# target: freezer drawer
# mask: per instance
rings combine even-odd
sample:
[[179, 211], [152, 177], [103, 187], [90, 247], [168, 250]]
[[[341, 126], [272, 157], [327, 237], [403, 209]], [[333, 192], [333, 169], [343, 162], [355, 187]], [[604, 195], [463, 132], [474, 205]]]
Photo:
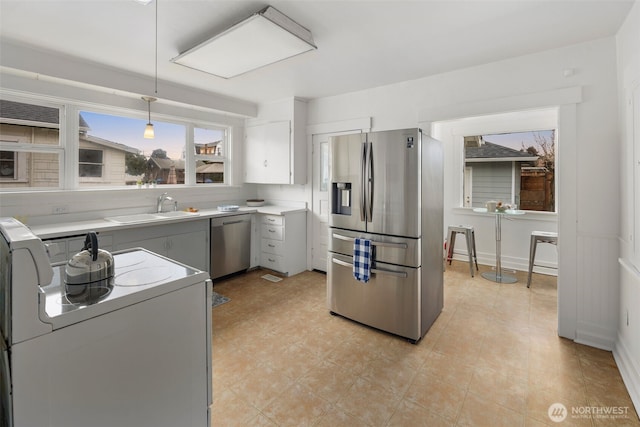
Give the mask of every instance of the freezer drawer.
[[374, 234], [331, 228], [329, 239], [329, 251], [345, 255], [352, 256], [354, 243], [355, 238], [365, 238], [371, 240], [374, 248], [374, 260], [381, 262], [417, 268], [421, 266], [421, 239], [407, 238]]
[[352, 273], [352, 257], [333, 253], [329, 253], [328, 268], [328, 283], [327, 290], [328, 308], [332, 312], [372, 327], [398, 335], [416, 341], [421, 338], [421, 269], [402, 267], [381, 263], [374, 263], [370, 280], [366, 284], [355, 280]]

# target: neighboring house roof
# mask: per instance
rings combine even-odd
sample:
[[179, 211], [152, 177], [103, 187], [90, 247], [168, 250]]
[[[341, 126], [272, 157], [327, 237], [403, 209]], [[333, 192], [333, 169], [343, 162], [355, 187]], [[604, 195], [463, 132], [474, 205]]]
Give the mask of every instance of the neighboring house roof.
[[[56, 108], [4, 100], [0, 100], [0, 122], [10, 124], [38, 127], [57, 128], [59, 123], [59, 110]], [[81, 134], [81, 140], [104, 146], [110, 148], [135, 154], [140, 153], [138, 149], [119, 143], [93, 136], [87, 135], [83, 131]], [[81, 130], [86, 130], [91, 129], [80, 113], [79, 118], [79, 126]]]
[[170, 169], [173, 165], [175, 168], [175, 170], [185, 170], [185, 164], [184, 160], [174, 160], [167, 158], [166, 159], [160, 158], [152, 157], [147, 161], [150, 163], [154, 163], [160, 169]]
[[220, 163], [203, 163], [196, 166], [196, 173], [224, 173], [224, 164]]
[[[59, 125], [59, 111], [57, 108], [23, 103], [6, 100], [0, 100], [0, 122], [4, 123], [19, 124], [25, 124], [30, 123], [33, 125], [39, 123], [45, 125]], [[88, 124], [80, 114], [79, 121], [79, 125], [80, 129], [90, 129]]]
[[511, 148], [485, 141], [482, 145], [475, 147], [465, 147], [465, 162], [477, 162], [481, 161], [485, 162], [490, 160], [497, 161], [534, 161], [538, 159], [538, 156], [535, 156], [525, 151], [516, 150]]
[[101, 138], [89, 135], [81, 135], [81, 140], [93, 143], [100, 145], [117, 150], [123, 151], [134, 154], [139, 154], [140, 150], [136, 148]]

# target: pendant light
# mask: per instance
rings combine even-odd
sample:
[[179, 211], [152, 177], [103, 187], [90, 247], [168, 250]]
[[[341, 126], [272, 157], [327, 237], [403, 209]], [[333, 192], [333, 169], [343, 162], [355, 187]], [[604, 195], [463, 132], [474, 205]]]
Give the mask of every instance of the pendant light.
[[152, 122], [151, 124], [150, 115], [150, 106], [151, 102], [155, 102], [157, 99], [153, 97], [145, 96], [141, 98], [148, 103], [148, 122], [145, 128], [144, 134], [144, 138], [149, 139], [153, 139], [154, 137], [154, 128]]

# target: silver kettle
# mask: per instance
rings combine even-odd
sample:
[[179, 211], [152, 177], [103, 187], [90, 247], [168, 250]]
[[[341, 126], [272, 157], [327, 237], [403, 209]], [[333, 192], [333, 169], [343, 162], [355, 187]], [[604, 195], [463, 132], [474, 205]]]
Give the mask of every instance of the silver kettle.
[[68, 262], [65, 269], [65, 285], [84, 285], [95, 284], [99, 286], [110, 279], [114, 277], [114, 260], [112, 255], [107, 251], [98, 248], [98, 242], [97, 235], [94, 231], [87, 233], [82, 251], [74, 255]]

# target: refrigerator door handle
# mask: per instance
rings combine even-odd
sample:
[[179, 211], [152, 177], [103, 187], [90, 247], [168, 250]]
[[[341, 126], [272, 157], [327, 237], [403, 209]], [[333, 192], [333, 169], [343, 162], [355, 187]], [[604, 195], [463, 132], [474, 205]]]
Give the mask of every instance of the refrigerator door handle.
[[373, 207], [373, 188], [374, 182], [373, 175], [374, 175], [372, 159], [373, 154], [372, 153], [373, 149], [371, 141], [367, 143], [367, 147], [368, 146], [366, 158], [367, 170], [366, 176], [367, 182], [367, 221], [372, 223]]
[[[371, 240], [372, 245], [374, 246], [394, 248], [403, 249], [407, 249], [408, 245], [405, 243], [380, 242]], [[333, 232], [332, 237], [339, 240], [350, 241], [354, 241], [356, 238], [341, 235]]]
[[360, 199], [360, 206], [359, 204], [360, 212], [360, 217], [361, 221], [366, 221], [366, 187], [366, 175], [367, 167], [366, 163], [367, 143], [363, 142], [361, 148], [361, 173], [360, 180], [361, 178]]
[[[391, 276], [402, 278], [407, 278], [408, 274], [405, 272], [401, 272], [389, 270], [377, 269], [373, 268], [370, 270], [372, 274], [386, 275]], [[334, 258], [332, 260], [333, 263], [346, 267], [353, 268], [353, 264]]]

